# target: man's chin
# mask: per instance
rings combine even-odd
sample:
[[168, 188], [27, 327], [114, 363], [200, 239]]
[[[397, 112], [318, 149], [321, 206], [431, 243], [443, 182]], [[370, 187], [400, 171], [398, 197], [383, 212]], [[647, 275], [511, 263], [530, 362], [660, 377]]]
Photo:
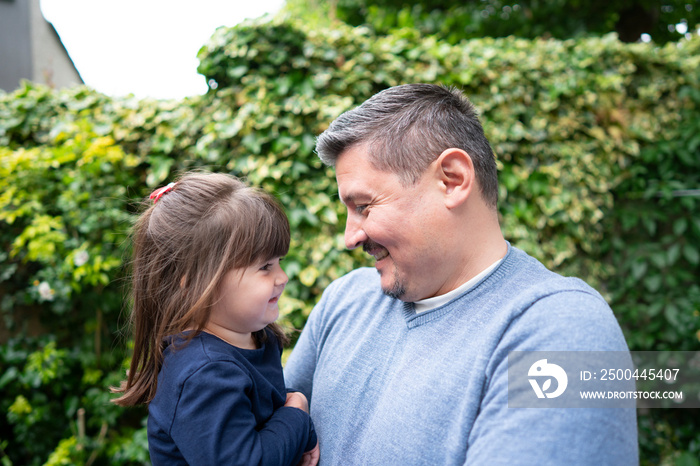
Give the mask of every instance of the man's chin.
[[[393, 280], [394, 281], [387, 286], [382, 283], [382, 292], [389, 297], [401, 300], [406, 293], [406, 286], [394, 272]], [[381, 272], [379, 272], [381, 278], [384, 278]]]
[[401, 292], [398, 290], [383, 290], [384, 294], [389, 297], [392, 298], [403, 301], [402, 296], [406, 293]]

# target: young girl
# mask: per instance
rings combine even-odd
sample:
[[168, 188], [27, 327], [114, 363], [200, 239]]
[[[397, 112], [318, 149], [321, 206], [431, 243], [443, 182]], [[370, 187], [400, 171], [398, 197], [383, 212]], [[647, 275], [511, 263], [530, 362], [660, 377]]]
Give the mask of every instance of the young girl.
[[280, 359], [282, 345], [286, 338], [274, 322], [278, 316], [278, 301], [288, 279], [279, 262], [288, 251], [290, 239], [289, 223], [282, 209], [269, 194], [249, 187], [235, 178], [221, 174], [189, 174], [150, 195], [153, 203], [137, 221], [133, 236], [132, 322], [134, 329], [134, 352], [127, 378], [115, 392], [123, 394], [113, 401], [123, 407], [148, 403], [148, 439], [152, 464], [201, 464], [272, 465], [317, 464], [318, 446], [305, 397], [300, 393], [286, 393]]

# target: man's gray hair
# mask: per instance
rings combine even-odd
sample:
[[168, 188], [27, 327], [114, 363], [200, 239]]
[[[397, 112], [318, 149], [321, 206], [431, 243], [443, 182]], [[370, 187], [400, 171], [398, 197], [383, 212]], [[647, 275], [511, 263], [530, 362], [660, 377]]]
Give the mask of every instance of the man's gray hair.
[[498, 196], [497, 172], [494, 154], [481, 126], [476, 109], [460, 90], [439, 85], [427, 84], [407, 84], [389, 88], [376, 94], [361, 105], [340, 115], [317, 139], [316, 150], [320, 158], [326, 165], [335, 166], [338, 157], [353, 146], [366, 145], [371, 162], [379, 170], [395, 173], [406, 186], [417, 182], [429, 165], [445, 150], [451, 148], [463, 149], [472, 159], [482, 196], [486, 203], [495, 208]]

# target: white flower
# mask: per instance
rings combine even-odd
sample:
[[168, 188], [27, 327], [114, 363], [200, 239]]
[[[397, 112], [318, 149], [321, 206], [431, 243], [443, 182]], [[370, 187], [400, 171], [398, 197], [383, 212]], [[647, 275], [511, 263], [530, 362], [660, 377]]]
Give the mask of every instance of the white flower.
[[79, 267], [88, 262], [89, 256], [88, 252], [84, 250], [83, 250], [74, 255], [74, 266]]
[[46, 281], [42, 281], [38, 286], [38, 291], [41, 298], [48, 301], [52, 301], [54, 298], [54, 291]]

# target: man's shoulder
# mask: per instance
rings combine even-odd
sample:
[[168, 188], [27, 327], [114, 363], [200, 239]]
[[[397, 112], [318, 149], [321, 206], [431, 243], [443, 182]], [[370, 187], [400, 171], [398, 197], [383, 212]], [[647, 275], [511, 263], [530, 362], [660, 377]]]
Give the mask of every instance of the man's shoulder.
[[338, 282], [342, 283], [347, 281], [354, 282], [362, 281], [378, 283], [378, 272], [372, 267], [360, 267], [355, 269], [354, 269], [339, 278], [334, 281], [334, 283]]
[[602, 295], [591, 286], [579, 278], [562, 276], [545, 268], [540, 262], [519, 250], [520, 259], [514, 262], [519, 263], [522, 267], [515, 267], [501, 285], [502, 306], [498, 309], [502, 322], [506, 322], [503, 337], [508, 341], [519, 341], [517, 347], [527, 349], [564, 348], [572, 350], [596, 349], [605, 350], [626, 350], [623, 336], [613, 312], [609, 305]]
[[372, 268], [364, 267], [356, 269], [333, 281], [324, 291], [321, 299], [310, 315], [309, 320], [315, 322], [320, 325], [327, 326], [337, 325], [341, 320], [350, 325], [354, 325], [365, 317], [378, 315], [396, 307], [403, 308], [404, 303], [396, 299], [388, 297], [382, 291], [378, 273]]
[[505, 280], [520, 291], [517, 295], [522, 296], [525, 300], [549, 295], [562, 292], [578, 292], [587, 294], [596, 299], [603, 299], [601, 295], [592, 287], [584, 281], [576, 277], [567, 277], [545, 267], [540, 261], [521, 250], [511, 246], [502, 271]]
[[370, 267], [360, 267], [349, 272], [333, 281], [327, 288], [324, 294], [331, 295], [336, 295], [340, 294], [345, 295], [350, 288], [354, 297], [360, 294], [381, 292], [379, 276], [376, 270]]

